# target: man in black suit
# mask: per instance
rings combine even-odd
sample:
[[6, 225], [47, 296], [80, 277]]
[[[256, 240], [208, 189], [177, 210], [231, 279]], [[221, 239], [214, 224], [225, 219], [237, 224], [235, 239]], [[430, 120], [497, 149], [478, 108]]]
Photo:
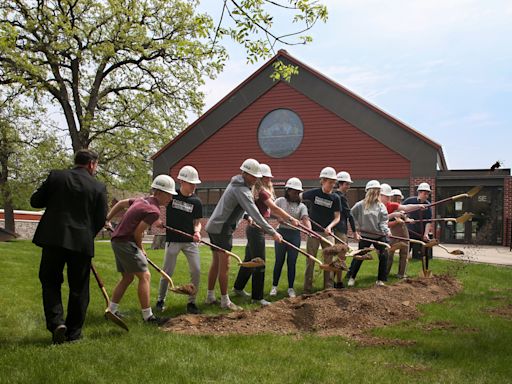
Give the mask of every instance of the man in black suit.
[[[89, 283], [91, 259], [94, 255], [94, 239], [99, 230], [104, 226], [107, 212], [107, 197], [105, 185], [94, 178], [98, 162], [98, 155], [91, 150], [83, 149], [75, 153], [75, 168], [67, 170], [53, 170], [41, 186], [31, 197], [31, 205], [35, 208], [46, 208], [34, 235], [33, 243], [43, 248], [39, 274], [42, 288], [43, 304], [47, 328], [53, 335], [53, 342], [57, 344], [77, 340], [81, 337], [81, 329], [84, 323], [89, 300]], [[65, 321], [61, 297], [61, 286], [63, 282], [63, 270], [66, 263], [69, 284], [68, 313]]]

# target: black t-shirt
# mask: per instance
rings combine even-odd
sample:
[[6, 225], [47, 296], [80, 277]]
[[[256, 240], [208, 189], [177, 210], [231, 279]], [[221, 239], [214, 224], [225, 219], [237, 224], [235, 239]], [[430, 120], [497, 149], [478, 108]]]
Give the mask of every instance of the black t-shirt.
[[[200, 199], [195, 194], [187, 197], [182, 195], [179, 189], [177, 191], [177, 195], [173, 196], [173, 199], [166, 209], [166, 225], [172, 227], [193, 235], [194, 231], [193, 220], [202, 218], [202, 204]], [[191, 242], [193, 239], [168, 230], [166, 232], [166, 242]]]
[[334, 227], [342, 233], [347, 234], [348, 228], [347, 221], [350, 222], [351, 228], [354, 233], [355, 231], [355, 222], [353, 217], [351, 213], [351, 209], [348, 203], [347, 198], [345, 194], [339, 191], [334, 192], [340, 199], [341, 206], [340, 217], [340, 222]]
[[[410, 233], [409, 234], [411, 238], [421, 240], [425, 229], [425, 225], [429, 222], [418, 222], [411, 224], [407, 224]], [[413, 212], [407, 213], [408, 217], [415, 220], [432, 219], [432, 212], [431, 208], [424, 210], [420, 210]], [[417, 204], [429, 204], [431, 201], [419, 201], [418, 198], [413, 196], [406, 199], [401, 203], [402, 205]]]
[[[324, 193], [321, 188], [317, 188], [302, 193], [303, 200], [309, 201], [312, 203], [307, 204], [310, 218], [319, 224], [324, 228], [328, 226], [333, 221], [335, 212], [341, 212], [341, 205], [339, 196], [333, 193], [329, 194]], [[313, 230], [318, 231], [322, 231], [319, 227], [312, 223]]]

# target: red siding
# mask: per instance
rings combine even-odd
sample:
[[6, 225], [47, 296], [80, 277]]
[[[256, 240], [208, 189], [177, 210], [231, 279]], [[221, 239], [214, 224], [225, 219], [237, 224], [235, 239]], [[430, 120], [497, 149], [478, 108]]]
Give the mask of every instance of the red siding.
[[[354, 179], [368, 179], [378, 175], [382, 178], [410, 178], [410, 164], [408, 160], [318, 104], [284, 83], [280, 82], [257, 100], [192, 152], [185, 157], [171, 169], [171, 175], [175, 177], [182, 166], [188, 164], [195, 166], [199, 171], [201, 179], [205, 181], [219, 181], [228, 180], [236, 173], [244, 159], [252, 157], [271, 166], [275, 179], [284, 179], [297, 175], [304, 179], [317, 179], [321, 168], [332, 165], [337, 171], [344, 170], [349, 171]], [[270, 158], [260, 149], [257, 138], [257, 129], [262, 118], [269, 112], [277, 108], [289, 108], [300, 116], [304, 125], [304, 135], [301, 145], [293, 154], [283, 159]]]

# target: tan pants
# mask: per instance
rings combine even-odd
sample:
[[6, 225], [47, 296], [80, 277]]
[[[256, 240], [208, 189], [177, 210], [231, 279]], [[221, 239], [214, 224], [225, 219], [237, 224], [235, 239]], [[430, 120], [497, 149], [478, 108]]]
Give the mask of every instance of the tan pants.
[[[399, 248], [399, 260], [398, 275], [403, 276], [405, 275], [408, 261], [409, 251], [409, 246], [408, 244]], [[406, 225], [402, 223], [392, 227], [391, 228], [392, 235], [409, 238], [409, 234]], [[389, 275], [392, 267], [395, 252], [388, 252], [387, 269], [387, 275]], [[392, 245], [396, 243], [401, 241], [401, 240], [390, 238], [390, 244]]]
[[[315, 262], [308, 258], [306, 264], [305, 276], [304, 283], [304, 291], [307, 293], [311, 293], [313, 288], [313, 282]], [[318, 250], [320, 246], [320, 242], [317, 238], [308, 237], [306, 247], [308, 253], [316, 257]], [[333, 283], [330, 272], [324, 270], [324, 289], [333, 287]], [[323, 233], [318, 233], [333, 243], [335, 239], [331, 236], [327, 236]], [[324, 263], [329, 264], [332, 260], [332, 256], [328, 256], [330, 257], [324, 258]]]
[[[334, 235], [335, 235], [343, 241], [348, 244], [348, 239], [347, 234], [343, 233], [336, 229], [334, 229]], [[342, 282], [342, 271], [340, 271], [335, 273], [336, 275], [336, 282]], [[340, 243], [336, 238], [335, 241], [336, 243]]]

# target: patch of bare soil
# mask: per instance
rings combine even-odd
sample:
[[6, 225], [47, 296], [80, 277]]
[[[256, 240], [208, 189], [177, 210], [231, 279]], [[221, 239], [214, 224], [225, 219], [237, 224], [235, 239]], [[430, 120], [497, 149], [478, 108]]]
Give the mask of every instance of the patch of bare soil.
[[[440, 301], [461, 291], [462, 286], [455, 278], [447, 276], [435, 276], [431, 278], [407, 279], [392, 285], [359, 289], [347, 289], [341, 290], [329, 289], [310, 295], [304, 295], [291, 299], [287, 298], [260, 309], [237, 312], [213, 316], [201, 315], [184, 315], [172, 319], [162, 328], [166, 331], [187, 334], [212, 334], [216, 335], [239, 334], [290, 334], [313, 333], [324, 336], [336, 335], [353, 338], [371, 344], [384, 344], [383, 340], [364, 334], [368, 329], [385, 326], [418, 317], [420, 313], [416, 305]], [[387, 340], [386, 344], [402, 345], [408, 341], [396, 340]]]
[[512, 320], [512, 304], [508, 304], [508, 305], [496, 308], [492, 308], [487, 310], [487, 312], [491, 313], [491, 314], [499, 316], [507, 319]]
[[448, 321], [435, 321], [437, 322], [428, 323], [421, 326], [421, 329], [425, 331], [431, 331], [435, 330], [448, 331], [456, 333], [461, 333], [466, 334], [477, 333], [480, 331], [476, 328], [459, 326]]

